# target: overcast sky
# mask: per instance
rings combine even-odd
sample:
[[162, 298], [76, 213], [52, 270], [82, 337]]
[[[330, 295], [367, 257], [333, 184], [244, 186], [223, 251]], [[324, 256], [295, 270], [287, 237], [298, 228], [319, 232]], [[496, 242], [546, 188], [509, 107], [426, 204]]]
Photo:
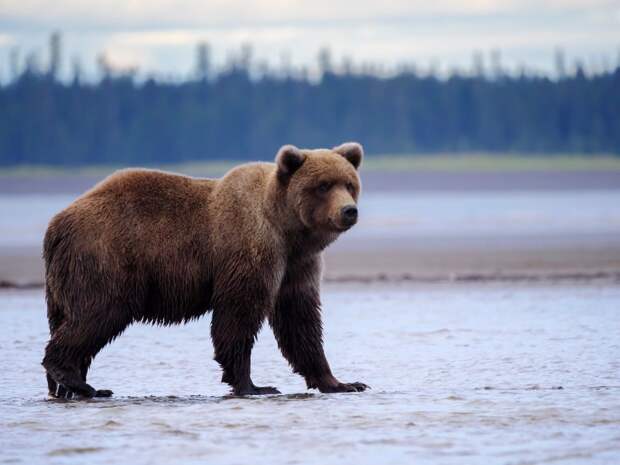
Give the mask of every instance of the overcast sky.
[[482, 52], [486, 60], [493, 49], [501, 50], [502, 64], [513, 69], [523, 64], [542, 71], [553, 70], [554, 50], [559, 47], [565, 50], [569, 66], [576, 58], [582, 58], [590, 68], [617, 65], [620, 52], [620, 0], [382, 0], [319, 0], [305, 1], [263, 0], [113, 0], [103, 1], [53, 0], [0, 0], [0, 75], [4, 80], [9, 75], [9, 52], [17, 47], [22, 61], [28, 53], [35, 52], [44, 67], [48, 59], [48, 36], [54, 29], [62, 32], [63, 56], [63, 72], [68, 74], [72, 60], [79, 59], [88, 73], [94, 73], [96, 55], [103, 52], [110, 63], [117, 68], [136, 66], [145, 74], [154, 72], [162, 76], [187, 77], [194, 67], [195, 46], [200, 40], [210, 43], [214, 63], [221, 64], [244, 43], [252, 44], [256, 61], [267, 61], [274, 67], [288, 60], [294, 65], [316, 66], [317, 51], [322, 47], [329, 46], [336, 63], [349, 56], [356, 62], [370, 62], [391, 67], [398, 63], [415, 63], [419, 68], [427, 69], [432, 65], [444, 71], [454, 68], [471, 69], [473, 52]]

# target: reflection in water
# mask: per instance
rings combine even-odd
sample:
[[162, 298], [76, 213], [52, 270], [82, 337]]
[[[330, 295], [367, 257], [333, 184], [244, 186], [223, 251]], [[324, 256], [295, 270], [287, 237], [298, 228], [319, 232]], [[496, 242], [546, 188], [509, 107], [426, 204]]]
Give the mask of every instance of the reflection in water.
[[42, 291], [7, 291], [0, 294], [0, 347], [2, 358], [0, 461], [10, 463], [106, 464], [111, 463], [297, 463], [437, 463], [460, 464], [568, 462], [589, 464], [620, 463], [620, 339], [619, 286], [611, 284], [537, 285], [498, 283], [458, 285], [415, 285], [326, 286], [324, 298], [327, 353], [336, 375], [345, 381], [363, 381], [374, 387], [369, 392], [327, 395], [307, 390], [302, 379], [290, 371], [268, 329], [262, 331], [253, 355], [253, 376], [256, 383], [276, 385], [284, 395], [244, 398], [230, 396], [212, 357], [208, 317], [182, 327], [161, 328], [135, 325], [101, 353], [94, 364], [90, 380], [95, 387], [113, 388], [116, 397], [83, 402], [46, 400], [45, 383], [40, 361], [47, 334]]

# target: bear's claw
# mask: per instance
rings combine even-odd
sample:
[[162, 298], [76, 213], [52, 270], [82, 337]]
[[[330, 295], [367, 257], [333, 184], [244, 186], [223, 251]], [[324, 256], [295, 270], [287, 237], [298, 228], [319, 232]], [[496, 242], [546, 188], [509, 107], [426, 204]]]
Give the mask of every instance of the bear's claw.
[[261, 387], [253, 385], [246, 389], [234, 390], [234, 395], [239, 396], [261, 395], [280, 394], [282, 393], [276, 388], [271, 386], [267, 386]]
[[362, 392], [366, 390], [366, 389], [370, 389], [370, 386], [360, 382], [354, 382], [352, 383], [339, 383], [336, 385], [319, 388], [320, 392], [325, 393], [351, 392]]
[[371, 389], [370, 386], [360, 382], [353, 382], [355, 383], [351, 383], [345, 384], [348, 386], [353, 388], [355, 392], [362, 392], [366, 390], [367, 389]]
[[271, 394], [281, 394], [281, 393], [277, 388], [270, 386], [260, 387], [256, 387], [255, 385], [254, 389], [258, 395]]
[[49, 391], [49, 396], [56, 399], [72, 400], [76, 400], [85, 397], [74, 391], [59, 383], [58, 383], [54, 392]]

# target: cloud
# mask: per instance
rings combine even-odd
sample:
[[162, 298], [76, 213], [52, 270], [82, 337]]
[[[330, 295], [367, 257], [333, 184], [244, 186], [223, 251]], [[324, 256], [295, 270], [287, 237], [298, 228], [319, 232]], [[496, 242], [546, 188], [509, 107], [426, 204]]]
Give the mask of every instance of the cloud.
[[13, 45], [15, 43], [15, 39], [11, 36], [7, 34], [1, 34], [0, 32], [0, 47]]
[[146, 72], [159, 71], [169, 74], [189, 73], [194, 63], [196, 42], [207, 41], [212, 46], [213, 60], [216, 64], [224, 63], [233, 49], [237, 51], [242, 43], [253, 43], [256, 58], [277, 65], [288, 52], [294, 64], [315, 65], [318, 48], [328, 45], [332, 48], [336, 61], [347, 55], [355, 60], [388, 64], [415, 61], [425, 66], [435, 59], [448, 66], [470, 67], [472, 52], [500, 49], [506, 63], [528, 62], [538, 67], [551, 67], [553, 48], [560, 46], [586, 57], [608, 53], [614, 57], [620, 41], [617, 33], [620, 17], [617, 0], [443, 0], [394, 0], [390, 1], [348, 0], [289, 0], [177, 0], [106, 0], [57, 0], [53, 2], [38, 0], [0, 0], [0, 60], [7, 60], [6, 51], [15, 44], [25, 53], [33, 49], [44, 55], [49, 31], [62, 29], [66, 64], [72, 56], [82, 57], [93, 70], [94, 55], [103, 51], [115, 67], [138, 66]]
[[148, 53], [144, 53], [144, 51], [134, 50], [129, 49], [122, 47], [124, 48], [112, 48], [104, 50], [102, 54], [105, 58], [106, 65], [115, 70], [147, 69], [153, 66], [154, 62]]
[[110, 35], [110, 39], [113, 43], [131, 46], [151, 47], [152, 46], [169, 46], [195, 44], [199, 41], [204, 39], [204, 33], [194, 30], [165, 30], [156, 30], [132, 32], [114, 33]]
[[105, 1], [59, 0], [52, 3], [46, 0], [0, 0], [0, 20], [5, 26], [18, 25], [22, 27], [74, 28], [94, 30], [172, 29], [254, 26], [300, 25], [311, 23], [331, 23], [380, 22], [392, 19], [437, 16], [464, 16], [510, 14], [519, 14], [525, 12], [559, 12], [576, 9], [590, 10], [611, 8], [615, 3], [608, 0], [548, 0], [543, 3], [531, 0], [399, 0], [385, 2], [362, 0], [305, 0], [211, 0], [207, 2], [203, 0], [109, 0]]

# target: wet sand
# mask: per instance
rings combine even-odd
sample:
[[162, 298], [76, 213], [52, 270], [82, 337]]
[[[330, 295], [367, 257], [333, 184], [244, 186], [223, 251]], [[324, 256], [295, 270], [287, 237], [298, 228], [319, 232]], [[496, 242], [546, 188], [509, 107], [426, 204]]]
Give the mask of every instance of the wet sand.
[[[435, 238], [396, 239], [384, 240], [343, 237], [325, 253], [324, 281], [331, 282], [412, 281], [416, 282], [494, 280], [518, 281], [557, 280], [603, 280], [620, 282], [620, 236], [602, 235], [594, 237], [575, 236], [546, 238], [542, 237], [520, 238]], [[39, 287], [44, 282], [41, 252], [38, 247], [0, 247], [0, 287]]]
[[371, 280], [408, 281], [529, 280], [599, 279], [620, 280], [620, 237], [613, 235], [559, 236], [551, 237], [429, 237], [406, 239], [341, 240], [326, 255], [326, 279], [333, 281], [367, 281]]

